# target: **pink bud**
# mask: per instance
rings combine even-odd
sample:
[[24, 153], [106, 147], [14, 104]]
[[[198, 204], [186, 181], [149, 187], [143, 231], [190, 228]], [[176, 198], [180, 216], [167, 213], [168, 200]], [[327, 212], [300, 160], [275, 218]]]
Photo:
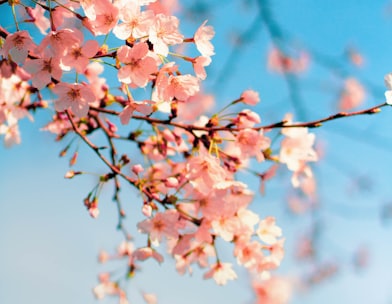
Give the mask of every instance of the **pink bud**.
[[256, 105], [260, 100], [258, 92], [251, 90], [247, 90], [243, 92], [241, 96], [241, 101], [246, 104], [251, 105]]
[[150, 217], [152, 213], [152, 209], [151, 205], [147, 204], [144, 204], [142, 208], [142, 212], [146, 217]]
[[97, 207], [93, 207], [89, 209], [89, 213], [91, 217], [96, 218], [97, 218], [99, 214], [99, 209]]
[[178, 185], [179, 184], [177, 179], [174, 177], [170, 177], [165, 180], [165, 186], [169, 188], [176, 188]]
[[137, 165], [132, 166], [132, 170], [135, 174], [139, 175], [138, 174], [144, 171], [144, 168], [139, 164], [135, 164]]

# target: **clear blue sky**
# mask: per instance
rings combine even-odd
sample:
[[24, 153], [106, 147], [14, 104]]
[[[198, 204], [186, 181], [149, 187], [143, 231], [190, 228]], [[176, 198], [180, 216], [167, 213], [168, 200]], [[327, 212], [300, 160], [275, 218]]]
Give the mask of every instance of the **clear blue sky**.
[[[52, 135], [39, 131], [51, 113], [40, 113], [33, 124], [26, 120], [21, 123], [22, 145], [7, 149], [0, 145], [0, 304], [28, 303], [39, 304], [97, 303], [90, 290], [97, 283], [96, 276], [100, 271], [113, 269], [113, 265], [103, 266], [97, 263], [97, 253], [102, 249], [113, 251], [121, 239], [121, 234], [115, 230], [117, 219], [110, 191], [101, 200], [101, 214], [97, 220], [91, 219], [85, 209], [82, 200], [93, 186], [94, 178], [88, 176], [66, 181], [63, 177], [68, 168], [68, 159], [59, 159], [58, 155], [64, 144], [55, 143]], [[382, 223], [380, 217], [381, 207], [391, 202], [392, 138], [391, 131], [392, 109], [386, 108], [380, 114], [370, 117], [358, 117], [329, 123], [314, 132], [326, 149], [325, 157], [315, 170], [319, 185], [320, 210], [315, 214], [323, 225], [319, 241], [320, 259], [330, 259], [342, 262], [341, 274], [305, 293], [296, 295], [291, 303], [392, 303], [392, 262], [391, 227]], [[316, 52], [309, 70], [297, 80], [306, 119], [317, 119], [334, 113], [341, 79], [320, 63], [320, 57], [341, 61], [346, 46], [354, 46], [364, 55], [365, 65], [362, 69], [346, 68], [347, 75], [354, 75], [372, 87], [363, 108], [383, 102], [383, 76], [392, 70], [392, 3], [387, 1], [339, 0], [321, 1], [301, 0], [293, 1], [273, 0], [270, 5], [276, 21], [297, 43]], [[262, 99], [258, 111], [264, 123], [278, 121], [289, 111], [293, 111], [284, 77], [266, 71], [266, 55], [272, 44], [263, 23], [256, 23], [248, 35], [249, 42], [233, 50], [233, 45], [229, 42], [235, 33], [246, 31], [257, 17], [254, 9], [245, 8], [246, 1], [230, 1], [222, 6], [222, 1], [210, 1], [212, 8], [197, 22], [184, 24], [183, 31], [189, 36], [205, 18], [216, 28], [215, 43], [216, 53], [210, 68], [206, 89], [217, 95], [217, 100], [224, 103], [248, 88], [258, 90]], [[145, 264], [145, 270], [130, 281], [127, 290], [131, 295], [131, 303], [141, 303], [140, 291], [156, 293], [160, 304], [204, 303], [251, 304], [252, 296], [243, 273], [239, 273], [243, 279], [218, 288], [213, 282], [200, 280], [203, 272], [196, 270], [192, 277], [179, 277], [173, 269], [174, 265], [167, 256], [166, 263], [160, 267], [152, 261]], [[299, 219], [286, 213], [286, 189], [280, 181], [268, 185], [266, 197], [255, 199], [254, 209], [262, 215], [275, 214], [287, 237], [288, 249], [287, 257], [279, 274], [292, 277], [301, 274], [310, 266], [295, 262], [290, 251], [299, 234], [309, 228], [312, 220], [309, 215]], [[362, 244], [370, 247], [370, 266], [361, 273], [356, 273], [350, 263], [352, 252]], [[98, 161], [92, 160], [93, 153], [81, 147], [81, 156], [76, 169], [102, 168]], [[372, 183], [371, 191], [350, 191], [358, 178], [367, 179], [362, 188]], [[130, 191], [123, 191], [123, 201], [133, 204], [136, 198]], [[0, 24], [7, 27], [12, 22], [2, 15]], [[128, 226], [133, 227], [136, 219], [130, 214]], [[112, 299], [106, 299], [100, 303], [117, 303]], [[0, 15], [5, 13], [0, 5]]]

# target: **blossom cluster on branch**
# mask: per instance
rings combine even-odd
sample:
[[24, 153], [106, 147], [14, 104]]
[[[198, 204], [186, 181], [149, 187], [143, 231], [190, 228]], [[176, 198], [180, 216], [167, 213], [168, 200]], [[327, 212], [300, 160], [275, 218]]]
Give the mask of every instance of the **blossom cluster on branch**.
[[[100, 192], [105, 184], [114, 184], [114, 197], [118, 210], [118, 228], [124, 232], [125, 240], [121, 245], [117, 254], [100, 253], [101, 262], [116, 258], [128, 258], [127, 275], [132, 277], [142, 261], [150, 258], [163, 263], [162, 244], [174, 259], [177, 271], [181, 274], [191, 272], [194, 264], [206, 269], [204, 279], [213, 278], [220, 286], [238, 277], [230, 261], [220, 260], [217, 239], [232, 243], [232, 253], [238, 263], [250, 272], [256, 292], [262, 294], [262, 303], [269, 294], [268, 286], [275, 286], [279, 280], [270, 276], [270, 271], [279, 267], [284, 255], [284, 237], [272, 216], [261, 217], [249, 208], [254, 194], [245, 182], [239, 179], [239, 172], [252, 172], [263, 184], [273, 177], [277, 165], [287, 168], [292, 174], [291, 185], [310, 196], [314, 195], [315, 182], [310, 163], [319, 160], [314, 147], [316, 137], [308, 129], [319, 126], [325, 121], [355, 115], [376, 113], [385, 103], [373, 108], [353, 113], [341, 113], [316, 121], [295, 124], [289, 115], [278, 123], [262, 126], [260, 115], [251, 109], [260, 101], [259, 93], [246, 89], [218, 112], [207, 115], [213, 103], [213, 97], [203, 92], [202, 82], [207, 78], [206, 67], [212, 63], [214, 30], [206, 21], [187, 38], [180, 30], [180, 20], [171, 13], [174, 7], [154, 0], [40, 1], [26, 1], [12, 0], [1, 4], [12, 12], [15, 23], [11, 30], [0, 25], [0, 134], [4, 135], [5, 146], [21, 143], [18, 121], [25, 117], [32, 119], [37, 109], [53, 111], [53, 119], [43, 129], [55, 134], [58, 141], [72, 138], [62, 151], [60, 156], [65, 156], [74, 144], [74, 136], [84, 142], [107, 168], [107, 172], [100, 175], [95, 188], [87, 194], [84, 203], [90, 215], [95, 218], [99, 216]], [[145, 246], [135, 248], [124, 224], [125, 214], [120, 197], [120, 189], [126, 186], [134, 188], [140, 199], [140, 204], [134, 206], [145, 218], [136, 225], [141, 236], [145, 235]], [[126, 293], [109, 274], [101, 274], [99, 284], [94, 290], [96, 296], [118, 295], [121, 303], [127, 303]], [[280, 61], [278, 52], [273, 52], [273, 60], [278, 61], [278, 70], [302, 70], [307, 58], [301, 58], [298, 63]], [[85, 172], [70, 169], [65, 176], [70, 179]], [[105, 145], [94, 143], [96, 133], [106, 141]], [[71, 156], [70, 167], [77, 162], [78, 150]], [[119, 143], [131, 143], [133, 149], [123, 149]], [[277, 133], [274, 129], [280, 129], [280, 141], [273, 140]], [[230, 110], [239, 105], [243, 108], [235, 113]], [[194, 56], [185, 55], [189, 47]]]

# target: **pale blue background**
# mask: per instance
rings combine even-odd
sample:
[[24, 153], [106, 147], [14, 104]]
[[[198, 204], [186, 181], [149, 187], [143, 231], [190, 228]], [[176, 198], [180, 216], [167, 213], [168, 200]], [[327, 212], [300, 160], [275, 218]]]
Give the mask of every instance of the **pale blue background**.
[[[115, 205], [111, 202], [111, 188], [101, 200], [101, 216], [96, 220], [91, 219], [81, 201], [94, 184], [94, 177], [85, 176], [70, 181], [63, 178], [68, 166], [68, 158], [59, 159], [58, 154], [65, 144], [53, 143], [53, 136], [38, 130], [48, 119], [51, 113], [39, 113], [34, 124], [26, 120], [21, 123], [23, 144], [8, 150], [0, 145], [0, 304], [37, 303], [41, 304], [96, 303], [90, 290], [97, 283], [96, 276], [100, 271], [116, 269], [116, 264], [102, 266], [97, 263], [97, 254], [102, 248], [112, 252], [121, 240], [121, 234], [115, 231], [117, 220]], [[392, 110], [386, 107], [380, 114], [370, 117], [358, 117], [329, 123], [315, 132], [326, 148], [326, 156], [315, 170], [319, 185], [321, 209], [313, 215], [323, 224], [319, 241], [320, 259], [334, 260], [343, 264], [340, 274], [305, 293], [296, 295], [291, 303], [392, 303], [392, 261], [391, 228], [380, 219], [381, 207], [391, 202], [392, 137], [391, 132]], [[348, 45], [356, 46], [365, 57], [365, 65], [362, 69], [348, 68], [347, 75], [356, 75], [364, 82], [374, 84], [372, 94], [367, 94], [366, 107], [383, 102], [383, 76], [392, 70], [392, 16], [391, 1], [346, 0], [314, 1], [307, 0], [289, 1], [271, 1], [270, 5], [277, 22], [304, 46], [338, 60]], [[194, 12], [186, 18], [198, 20], [181, 27], [188, 37], [205, 18], [216, 28], [216, 55], [210, 68], [206, 89], [217, 93], [217, 100], [225, 104], [246, 89], [251, 88], [259, 91], [262, 101], [258, 110], [265, 124], [281, 119], [286, 112], [293, 110], [288, 99], [287, 86], [282, 76], [266, 72], [266, 53], [271, 45], [263, 23], [257, 22], [249, 33], [249, 42], [236, 49], [229, 42], [235, 33], [246, 31], [257, 17], [254, 7], [247, 9], [245, 4], [253, 1], [212, 1], [211, 7], [199, 20]], [[203, 272], [196, 270], [193, 276], [178, 277], [170, 258], [166, 257], [167, 263], [159, 267], [155, 262], [144, 263], [145, 272], [140, 273], [127, 285], [131, 303], [142, 303], [140, 291], [156, 293], [161, 304], [204, 303], [251, 303], [252, 297], [244, 272], [238, 272], [242, 279], [217, 288], [212, 281], [201, 280]], [[295, 218], [287, 213], [285, 205], [286, 196], [282, 181], [288, 182], [283, 176], [280, 181], [267, 185], [267, 196], [255, 200], [254, 208], [261, 216], [275, 214], [287, 237], [288, 253], [279, 273], [291, 277], [303, 274], [310, 266], [293, 261], [291, 250], [298, 234], [309, 228], [312, 221], [310, 216]], [[313, 62], [309, 71], [297, 81], [306, 111], [300, 113], [310, 119], [316, 119], [335, 112], [340, 80], [325, 68]], [[352, 268], [352, 254], [362, 243], [370, 249], [370, 266], [359, 273]], [[104, 172], [100, 163], [93, 160], [93, 153], [81, 147], [81, 157], [75, 169]], [[372, 191], [350, 191], [358, 177], [364, 177], [373, 183]], [[122, 196], [128, 210], [139, 203], [132, 192], [124, 191]], [[139, 209], [128, 212], [128, 227], [134, 227]], [[2, 5], [0, 9], [1, 25], [10, 25]], [[109, 298], [100, 303], [117, 303]]]

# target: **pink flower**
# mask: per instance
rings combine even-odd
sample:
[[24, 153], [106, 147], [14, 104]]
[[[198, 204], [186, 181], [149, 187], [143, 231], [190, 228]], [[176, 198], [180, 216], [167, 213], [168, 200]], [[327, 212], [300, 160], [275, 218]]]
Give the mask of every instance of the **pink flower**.
[[82, 42], [83, 36], [81, 32], [75, 29], [62, 29], [64, 30], [54, 31], [50, 32], [47, 36], [45, 36], [38, 47], [38, 51], [43, 52], [48, 46], [51, 52], [52, 57], [60, 57], [64, 56], [73, 45]]
[[292, 292], [292, 283], [288, 280], [283, 278], [275, 277], [269, 278], [271, 279], [260, 281], [256, 281], [252, 283], [252, 287], [256, 295], [256, 304], [284, 304], [289, 303]]
[[11, 34], [9, 34], [6, 38], [4, 43], [2, 52], [6, 56], [10, 55], [13, 61], [20, 63], [25, 61], [28, 55], [29, 50], [32, 50], [35, 46], [33, 41], [28, 32], [24, 30], [25, 31], [21, 31]]
[[126, 45], [120, 47], [117, 52], [117, 56], [119, 61], [126, 64], [119, 69], [118, 76], [119, 81], [128, 84], [134, 84], [140, 87], [145, 87], [151, 78], [151, 74], [157, 72], [157, 66], [156, 62], [152, 57], [148, 56], [149, 51], [147, 43], [138, 43], [131, 48]]
[[146, 304], [156, 304], [158, 303], [156, 295], [152, 294], [143, 293], [143, 299], [145, 300]]
[[156, 15], [161, 13], [165, 15], [174, 15], [177, 11], [181, 10], [181, 8], [179, 4], [179, 0], [162, 0], [158, 1], [152, 0], [154, 1], [149, 1], [150, 3], [147, 7], [152, 10]]
[[15, 123], [7, 125], [0, 125], [0, 134], [4, 134], [4, 146], [8, 148], [14, 145], [19, 144], [21, 143], [21, 139], [18, 125], [15, 121]]
[[302, 72], [308, 68], [309, 62], [309, 57], [307, 53], [301, 52], [297, 58], [289, 57], [278, 50], [278, 49], [274, 48], [269, 52], [268, 62], [268, 66], [272, 71], [280, 73], [298, 73]]
[[179, 213], [175, 210], [168, 210], [164, 212], [158, 212], [152, 219], [148, 219], [141, 222], [137, 225], [140, 232], [149, 234], [151, 241], [154, 245], [158, 245], [162, 239], [162, 237], [171, 238], [177, 239], [179, 234], [177, 226], [179, 219]]
[[69, 49], [67, 53], [61, 60], [64, 67], [69, 68], [74, 68], [79, 73], [83, 73], [89, 63], [91, 57], [93, 57], [97, 53], [99, 49], [99, 43], [95, 40], [89, 40], [82, 46], [77, 43], [73, 44]]
[[215, 34], [214, 30], [212, 26], [205, 26], [206, 22], [207, 23], [207, 19], [197, 30], [194, 36], [194, 40], [197, 48], [200, 53], [205, 57], [209, 57], [215, 54], [214, 52], [214, 48], [210, 41], [214, 36]]
[[[95, 17], [94, 19], [84, 18], [83, 23], [95, 36], [102, 35], [106, 35], [114, 28], [118, 21], [119, 15], [119, 10], [111, 1], [107, 0], [101, 0], [97, 1], [94, 1], [94, 8], [88, 6], [84, 5], [89, 16], [93, 17], [95, 12]], [[93, 8], [95, 11], [93, 13]]]
[[159, 82], [157, 81], [158, 88], [159, 94], [163, 100], [168, 101], [172, 100], [174, 98], [181, 101], [186, 101], [189, 97], [193, 96], [200, 91], [200, 85], [199, 80], [195, 77], [191, 75], [187, 74], [188, 75], [177, 75], [179, 76], [170, 75], [169, 77], [161, 78]]
[[236, 143], [239, 148], [241, 152], [242, 157], [250, 157], [255, 156], [259, 162], [264, 160], [264, 155], [262, 151], [268, 149], [271, 141], [268, 137], [264, 136], [262, 131], [257, 132], [256, 130], [250, 129], [244, 129], [239, 132], [236, 137]]
[[190, 121], [194, 121], [198, 118], [204, 113], [205, 113], [212, 108], [215, 102], [213, 95], [202, 94], [204, 93], [200, 92], [192, 96], [188, 99], [186, 103], [178, 103], [178, 116], [181, 120]]
[[234, 256], [236, 256], [237, 260], [237, 262], [245, 267], [249, 268], [256, 264], [259, 261], [263, 259], [262, 246], [260, 242], [254, 241], [249, 242], [245, 241], [239, 241], [235, 243]]
[[118, 254], [121, 256], [131, 256], [134, 250], [134, 246], [132, 242], [124, 241], [122, 242], [121, 242], [117, 250]]
[[128, 39], [130, 37], [136, 39], [147, 36], [150, 28], [154, 22], [154, 15], [153, 11], [149, 10], [141, 12], [140, 4], [136, 1], [131, 1], [125, 3], [124, 7], [121, 7], [119, 15], [120, 20], [124, 22], [123, 23], [116, 25], [113, 30], [114, 35], [118, 38], [124, 40]]
[[46, 35], [46, 32], [50, 26], [50, 22], [49, 19], [44, 16], [44, 13], [47, 11], [39, 5], [36, 5], [35, 8], [28, 7], [27, 6], [26, 11], [31, 17], [34, 21], [33, 22], [43, 35]]
[[345, 80], [344, 87], [339, 100], [339, 109], [345, 111], [350, 110], [362, 104], [365, 98], [365, 94], [366, 94], [365, 90], [363, 87], [356, 79], [352, 78], [349, 78]]
[[89, 108], [89, 103], [95, 102], [95, 96], [91, 89], [88, 86], [76, 83], [72, 84], [66, 83], [61, 82], [53, 88], [53, 92], [60, 97], [54, 102], [56, 111], [63, 111], [70, 108], [77, 117], [83, 117], [87, 115]]
[[96, 7], [95, 3], [99, 1], [89, 0], [80, 0], [80, 4], [82, 7], [84, 11], [86, 16], [91, 20], [95, 20], [96, 18]]
[[206, 72], [204, 68], [206, 66], [210, 65], [211, 61], [211, 58], [209, 57], [200, 56], [196, 58], [195, 58], [193, 62], [193, 66], [196, 76], [200, 79], [204, 80], [207, 76]]
[[175, 16], [168, 16], [161, 14], [155, 15], [155, 20], [154, 24], [150, 27], [149, 32], [149, 39], [154, 46], [154, 51], [159, 54], [167, 57], [169, 50], [168, 46], [178, 44], [183, 42], [183, 35], [179, 33], [178, 29], [179, 21]]
[[228, 280], [233, 280], [237, 278], [236, 274], [232, 268], [232, 264], [228, 263], [223, 263], [219, 262], [211, 266], [211, 268], [208, 272], [204, 274], [204, 279], [213, 278], [219, 286], [220, 285], [224, 285], [226, 284]]
[[49, 57], [49, 52], [45, 52], [45, 54], [42, 58], [30, 60], [26, 61], [24, 66], [25, 70], [35, 76], [32, 79], [32, 85], [38, 89], [42, 89], [47, 85], [52, 82], [52, 77], [56, 80], [60, 80], [62, 75], [62, 71], [60, 67], [60, 62], [59, 58], [55, 57]]
[[389, 90], [392, 90], [392, 73], [388, 73], [390, 74], [386, 74], [384, 78], [384, 82], [386, 86]]
[[270, 245], [274, 244], [277, 242], [277, 238], [281, 237], [282, 236], [282, 232], [281, 228], [276, 225], [275, 222], [275, 218], [270, 216], [259, 222], [261, 223], [259, 225], [259, 226], [257, 230], [257, 234], [262, 241]]
[[150, 114], [153, 110], [151, 105], [149, 101], [142, 101], [138, 102], [134, 101], [131, 101], [123, 110], [120, 114], [119, 117], [122, 124], [128, 124], [132, 116], [134, 111], [136, 111], [146, 115]]
[[228, 172], [221, 166], [219, 160], [215, 157], [211, 155], [204, 149], [200, 147], [200, 152], [198, 156], [194, 156], [189, 158], [186, 165], [186, 178], [188, 178], [192, 186], [200, 192], [200, 193], [207, 194], [212, 190], [212, 186], [222, 181], [226, 180], [229, 176]]
[[[237, 231], [239, 230], [240, 226], [240, 222], [238, 218], [234, 216], [219, 216], [219, 212], [215, 212], [215, 217], [216, 218], [211, 221], [211, 226], [215, 234], [219, 236], [224, 240], [228, 242], [232, 241]], [[227, 202], [223, 201], [222, 200], [221, 205]], [[222, 206], [221, 206], [217, 206], [215, 207], [222, 208]]]
[[241, 111], [235, 119], [233, 119], [233, 123], [235, 123], [238, 127], [243, 128], [251, 128], [257, 124], [258, 124], [262, 121], [261, 120], [258, 114], [248, 109], [243, 109], [245, 110]]
[[246, 90], [241, 94], [241, 98], [240, 96], [242, 102], [249, 105], [255, 105], [260, 102], [259, 94], [258, 92], [251, 90]]
[[162, 255], [160, 254], [155, 250], [150, 247], [142, 247], [144, 248], [139, 248], [134, 251], [132, 255], [133, 258], [137, 260], [143, 261], [147, 259], [151, 258], [155, 259], [158, 263], [162, 263], [164, 259]]
[[282, 130], [282, 132], [286, 137], [282, 140], [281, 144], [281, 148], [279, 157], [279, 161], [286, 164], [289, 170], [293, 171], [297, 171], [303, 166], [303, 162], [313, 161], [317, 161], [318, 157], [316, 151], [312, 148], [315, 140], [315, 135], [312, 133], [308, 133], [308, 128], [287, 128]]

